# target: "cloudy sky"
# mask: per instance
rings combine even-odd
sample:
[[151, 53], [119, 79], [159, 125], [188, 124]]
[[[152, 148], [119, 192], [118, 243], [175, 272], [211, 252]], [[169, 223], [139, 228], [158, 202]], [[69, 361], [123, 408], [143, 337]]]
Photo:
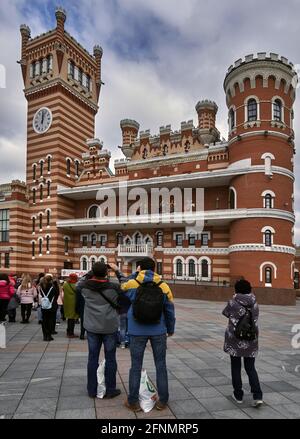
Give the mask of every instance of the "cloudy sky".
[[[91, 52], [95, 43], [103, 47], [102, 79], [106, 85], [101, 90], [100, 110], [97, 116], [96, 134], [112, 152], [113, 159], [121, 156], [117, 147], [121, 141], [119, 123], [122, 118], [132, 118], [137, 120], [143, 129], [150, 129], [152, 134], [158, 133], [160, 125], [172, 124], [172, 129], [179, 129], [181, 121], [193, 119], [196, 125], [195, 103], [200, 99], [208, 98], [216, 101], [219, 107], [217, 123], [223, 137], [227, 138], [227, 113], [223, 89], [224, 76], [229, 65], [239, 58], [250, 53], [265, 51], [278, 53], [285, 56], [295, 64], [300, 64], [298, 37], [300, 14], [300, 0], [253, 0], [247, 3], [235, 0], [62, 0], [58, 3], [67, 10], [66, 29]], [[0, 90], [0, 184], [15, 178], [24, 178], [25, 173], [26, 105], [22, 90], [23, 86], [20, 69], [16, 61], [20, 59], [20, 42], [19, 25], [24, 23], [30, 26], [33, 37], [55, 27], [55, 9], [57, 2], [52, 0], [0, 0], [0, 64], [5, 66], [7, 76], [6, 88]], [[300, 112], [300, 95], [295, 107], [295, 120], [296, 142], [300, 134], [298, 119]], [[300, 218], [300, 175], [296, 187], [296, 208]], [[300, 220], [296, 228], [296, 240], [300, 244]], [[296, 175], [300, 169], [299, 151], [296, 156]]]

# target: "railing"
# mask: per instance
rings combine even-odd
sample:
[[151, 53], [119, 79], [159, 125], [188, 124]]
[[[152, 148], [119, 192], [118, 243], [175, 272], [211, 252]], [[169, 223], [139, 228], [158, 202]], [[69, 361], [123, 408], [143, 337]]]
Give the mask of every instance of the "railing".
[[153, 246], [150, 244], [121, 244], [119, 245], [118, 246], [118, 256], [151, 256], [153, 252]]

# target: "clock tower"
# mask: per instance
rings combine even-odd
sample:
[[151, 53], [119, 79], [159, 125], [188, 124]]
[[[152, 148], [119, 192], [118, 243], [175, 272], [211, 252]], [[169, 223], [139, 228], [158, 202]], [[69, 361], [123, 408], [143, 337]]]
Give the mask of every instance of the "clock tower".
[[102, 48], [96, 45], [92, 56], [65, 30], [66, 14], [64, 9], [56, 8], [56, 28], [32, 39], [30, 28], [22, 24], [20, 29], [22, 45], [20, 62], [24, 84], [24, 94], [28, 103], [27, 120], [27, 147], [26, 180], [30, 195], [29, 199], [30, 223], [29, 243], [31, 250], [31, 259], [35, 260], [35, 271], [47, 271], [58, 272], [68, 260], [68, 256], [72, 243], [72, 236], [65, 236], [56, 227], [57, 218], [70, 218], [73, 214], [74, 202], [62, 198], [57, 195], [58, 186], [74, 187], [80, 177], [82, 166], [82, 153], [86, 152], [86, 139], [94, 138], [95, 119], [98, 109], [98, 103], [101, 86], [101, 68]]

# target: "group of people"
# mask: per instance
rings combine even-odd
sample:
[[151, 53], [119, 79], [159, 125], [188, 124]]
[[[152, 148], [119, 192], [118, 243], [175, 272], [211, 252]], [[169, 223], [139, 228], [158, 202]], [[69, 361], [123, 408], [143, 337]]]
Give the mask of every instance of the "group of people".
[[[87, 393], [92, 398], [97, 397], [97, 372], [101, 347], [104, 346], [106, 398], [114, 398], [122, 393], [116, 386], [117, 361], [116, 352], [118, 344], [130, 346], [131, 366], [129, 372], [129, 392], [124, 404], [130, 411], [137, 412], [141, 410], [139, 403], [139, 390], [145, 349], [149, 340], [152, 349], [155, 366], [158, 397], [155, 408], [162, 410], [167, 407], [169, 396], [166, 358], [167, 348], [167, 338], [173, 336], [175, 329], [175, 312], [173, 296], [170, 287], [155, 271], [155, 261], [149, 257], [139, 261], [137, 271], [126, 277], [116, 264], [95, 263], [91, 271], [78, 280], [75, 273], [61, 286], [50, 274], [42, 275], [34, 287], [29, 276], [23, 276], [22, 282], [17, 291], [21, 301], [21, 313], [24, 324], [29, 321], [32, 304], [37, 296], [41, 308], [42, 328], [45, 341], [53, 340], [52, 335], [56, 333], [55, 328], [59, 299], [63, 303], [65, 315], [67, 319], [67, 336], [73, 338], [76, 319], [80, 318], [82, 339], [87, 332], [88, 350], [87, 381]], [[244, 394], [241, 376], [242, 357], [254, 400], [254, 406], [258, 407], [263, 404], [263, 396], [255, 364], [255, 360], [258, 353], [258, 319], [259, 311], [255, 296], [248, 281], [242, 279], [235, 283], [235, 293], [223, 311], [223, 315], [229, 320], [225, 335], [224, 351], [230, 355], [233, 390], [232, 396], [236, 403], [242, 404]], [[0, 273], [0, 321], [5, 319], [5, 307], [14, 293], [14, 287], [8, 278]], [[113, 271], [117, 281], [110, 280], [108, 271]], [[249, 330], [249, 320], [254, 324]], [[244, 336], [246, 323], [246, 335]]]

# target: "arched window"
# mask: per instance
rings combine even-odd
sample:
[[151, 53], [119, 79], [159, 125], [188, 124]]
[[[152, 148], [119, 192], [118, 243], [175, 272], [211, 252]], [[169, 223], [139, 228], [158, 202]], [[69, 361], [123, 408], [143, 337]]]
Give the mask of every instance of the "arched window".
[[47, 170], [49, 174], [51, 171], [51, 156], [48, 156], [47, 161]]
[[146, 159], [148, 155], [148, 152], [146, 148], [144, 148], [142, 156], [143, 159]]
[[72, 160], [68, 159], [66, 161], [66, 173], [69, 177], [71, 173], [71, 161]]
[[50, 210], [47, 210], [47, 226], [50, 226], [50, 214], [51, 216]]
[[268, 194], [265, 194], [264, 199], [264, 208], [273, 208], [273, 198], [271, 194], [270, 193], [266, 193]]
[[36, 220], [34, 216], [32, 219], [32, 233], [35, 233], [35, 230]]
[[157, 231], [156, 238], [156, 242], [158, 247], [162, 247], [163, 245], [163, 232], [159, 231], [158, 233]]
[[248, 100], [247, 107], [247, 120], [250, 121], [256, 121], [257, 119], [257, 103], [255, 99], [252, 98]]
[[32, 245], [32, 257], [35, 257], [35, 243], [33, 240]]
[[43, 185], [40, 185], [40, 200], [43, 200]]
[[229, 195], [229, 208], [231, 209], [235, 209], [236, 207], [236, 193], [234, 189], [232, 188], [230, 188]]
[[272, 268], [270, 267], [265, 267], [265, 283], [268, 284], [272, 284]]
[[51, 55], [50, 54], [47, 58], [47, 73], [48, 73], [52, 70], [53, 64], [53, 56]]
[[50, 197], [51, 189], [51, 183], [49, 180], [47, 183], [47, 197]]
[[83, 257], [81, 260], [81, 270], [83, 271], [87, 271], [88, 269], [88, 261], [86, 257]]
[[79, 162], [77, 159], [75, 162], [75, 175], [78, 176], [80, 175], [80, 169]]
[[268, 229], [264, 233], [264, 242], [265, 246], [269, 246], [268, 247], [272, 246], [272, 231]]
[[91, 244], [92, 246], [96, 246], [97, 240], [97, 236], [96, 234], [92, 234], [91, 237]]
[[37, 180], [36, 179], [36, 174], [37, 166], [35, 163], [33, 166], [33, 181]]
[[39, 240], [39, 255], [43, 255], [42, 254], [43, 241], [41, 237]]
[[36, 188], [32, 189], [32, 194], [33, 204], [37, 203], [36, 202], [36, 189], [34, 189]]
[[64, 252], [65, 254], [69, 253], [69, 239], [70, 238], [66, 237], [64, 239]]
[[42, 161], [40, 161], [40, 176], [42, 177], [43, 176], [44, 166], [44, 162]]
[[140, 233], [136, 233], [134, 237], [134, 241], [136, 245], [140, 245], [142, 242], [142, 238]]
[[95, 263], [97, 262], [95, 257], [92, 257], [90, 260], [90, 268], [92, 269]]
[[209, 264], [207, 259], [203, 259], [201, 262], [201, 278], [209, 278]]
[[276, 99], [273, 103], [273, 120], [278, 121], [282, 121], [282, 102], [278, 99]]
[[190, 259], [188, 265], [188, 276], [191, 277], [195, 277], [196, 273], [195, 266], [195, 261], [192, 259]]
[[181, 260], [179, 258], [176, 262], [176, 276], [178, 277], [182, 277], [183, 275], [183, 264]]
[[41, 214], [39, 214], [39, 229], [42, 230], [43, 215]]
[[123, 243], [123, 237], [122, 233], [118, 232], [116, 236], [117, 240], [117, 245], [122, 245]]
[[97, 218], [99, 215], [99, 206], [94, 205], [89, 208], [88, 214], [88, 218]]
[[107, 259], [103, 256], [101, 257], [99, 257], [99, 262], [106, 263], [107, 263]]
[[235, 113], [233, 108], [232, 107], [229, 111], [229, 127], [230, 131], [234, 129], [235, 125]]
[[46, 238], [46, 250], [48, 254], [50, 251], [50, 237], [49, 234]]
[[127, 239], [126, 237], [125, 244], [127, 245], [131, 245], [131, 241], [129, 237]]

